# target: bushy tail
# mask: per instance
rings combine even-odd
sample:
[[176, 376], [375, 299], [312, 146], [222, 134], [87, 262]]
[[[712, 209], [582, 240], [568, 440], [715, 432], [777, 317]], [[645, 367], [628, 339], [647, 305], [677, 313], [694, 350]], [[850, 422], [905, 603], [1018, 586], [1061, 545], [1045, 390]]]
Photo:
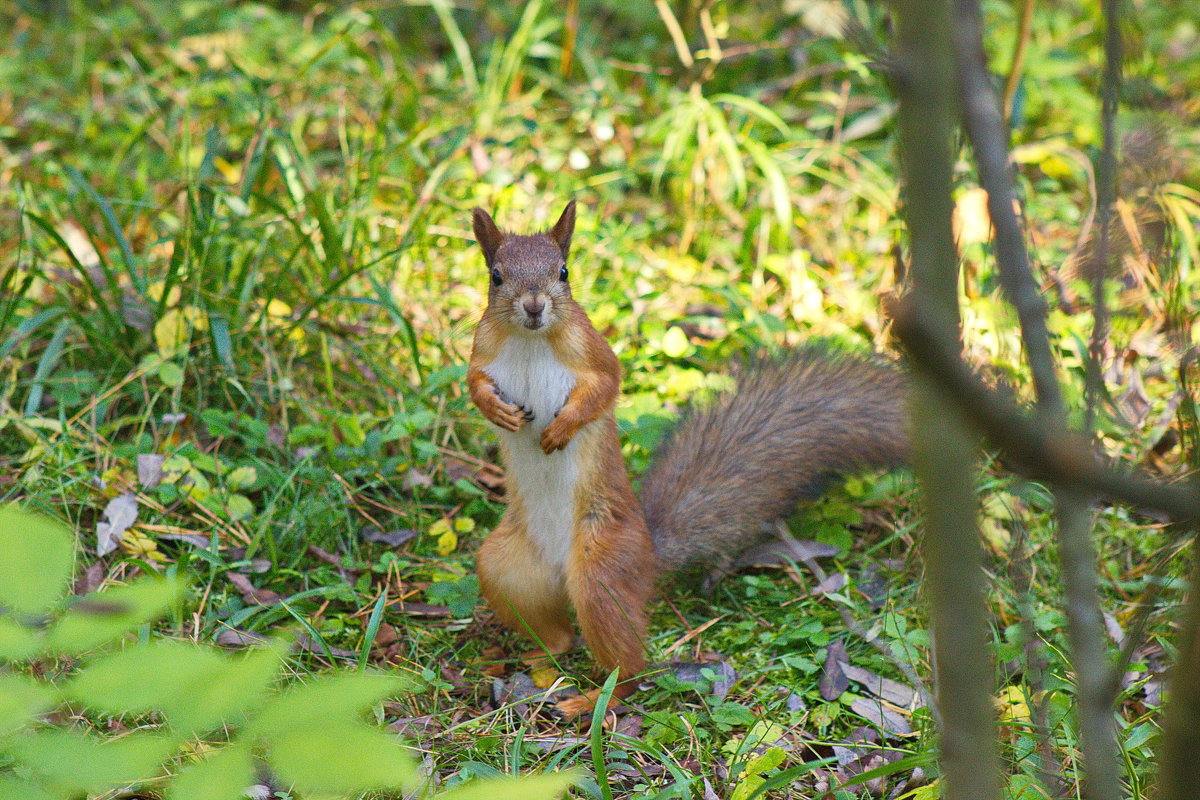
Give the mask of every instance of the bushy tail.
[[767, 525], [790, 515], [798, 502], [816, 497], [838, 475], [857, 470], [902, 465], [910, 454], [905, 428], [906, 376], [893, 365], [809, 345], [779, 360], [761, 363], [749, 369], [735, 390], [688, 414], [661, 447], [642, 482], [641, 501], [657, 552], [667, 570], [694, 564], [722, 565], [763, 536]]

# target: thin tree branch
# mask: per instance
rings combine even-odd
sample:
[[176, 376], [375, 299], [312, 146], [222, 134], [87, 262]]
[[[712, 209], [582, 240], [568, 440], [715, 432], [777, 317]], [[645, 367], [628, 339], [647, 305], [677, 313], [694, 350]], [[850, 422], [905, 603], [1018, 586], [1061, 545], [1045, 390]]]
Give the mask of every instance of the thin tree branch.
[[1015, 212], [1007, 136], [986, 62], [982, 38], [982, 14], [978, 0], [956, 0], [954, 43], [964, 123], [976, 159], [981, 186], [987, 191], [988, 208], [993, 227], [997, 267], [1002, 287], [1017, 312], [1039, 406], [1047, 409], [1049, 419], [1058, 420], [1064, 416], [1063, 403], [1045, 319], [1047, 307], [1031, 271], [1022, 228]]
[[1018, 90], [1023, 72], [1025, 54], [1032, 37], [1032, 23], [1035, 0], [1021, 0], [1021, 10], [1017, 36], [1015, 40], [1012, 60], [1004, 88], [1002, 112], [1005, 120], [1010, 120], [1016, 94]]
[[[982, 13], [979, 0], [956, 0], [954, 39], [964, 123], [976, 157], [981, 184], [987, 192], [989, 212], [993, 224], [997, 266], [1003, 288], [1016, 309], [1035, 388], [1040, 421], [1053, 432], [1065, 431], [1067, 420], [1045, 320], [1046, 307], [1031, 271], [1022, 228], [1015, 212], [1006, 131], [987, 66], [982, 37]], [[1089, 796], [1093, 800], [1120, 800], [1121, 788], [1113, 707], [1116, 695], [1112, 690], [1111, 672], [1105, 657], [1105, 635], [1098, 588], [1097, 558], [1092, 537], [1092, 495], [1060, 485], [1055, 491], [1057, 529], [1065, 586], [1065, 603], [1073, 666], [1077, 677], [1080, 729]]]
[[[952, 800], [991, 800], [1000, 796], [996, 730], [991, 705], [994, 671], [989, 659], [984, 576], [976, 514], [977, 438], [940, 386], [918, 374], [911, 403], [914, 471], [920, 484], [926, 519], [923, 549], [935, 663], [937, 698], [942, 718], [940, 745], [946, 797]], [[906, 220], [910, 236], [912, 299], [938, 342], [957, 343], [960, 333], [958, 297], [958, 260], [951, 229], [954, 104], [955, 88], [949, 1], [902, 0], [895, 5], [898, 26], [896, 86], [900, 99], [899, 123]]]
[[1200, 742], [1200, 537], [1196, 538], [1193, 548], [1193, 565], [1190, 595], [1184, 610], [1176, 657], [1169, 684], [1169, 700], [1164, 714], [1162, 743], [1158, 776], [1158, 797], [1162, 800], [1182, 800], [1195, 798], [1197, 793], [1196, 768], [1196, 755]]
[[1105, 21], [1105, 69], [1102, 84], [1102, 119], [1103, 141], [1097, 172], [1097, 218], [1099, 225], [1099, 236], [1090, 275], [1093, 300], [1093, 327], [1087, 364], [1086, 407], [1086, 428], [1091, 431], [1098, 405], [1104, 392], [1103, 365], [1109, 327], [1109, 318], [1104, 288], [1109, 269], [1111, 220], [1116, 197], [1116, 140], [1115, 126], [1121, 81], [1122, 43], [1120, 28], [1120, 0], [1103, 0], [1103, 10]]
[[1128, 503], [1137, 507], [1162, 511], [1180, 525], [1187, 526], [1200, 522], [1200, 485], [1195, 482], [1164, 484], [1132, 472], [1121, 472], [1104, 466], [1096, 458], [1087, 440], [1075, 433], [1048, 431], [1012, 403], [991, 390], [960, 358], [957, 343], [947, 344], [931, 332], [913, 302], [900, 302], [893, 306], [894, 330], [910, 354], [912, 366], [921, 374], [926, 376], [953, 399], [955, 408], [973, 422], [994, 446], [1004, 453], [1007, 465], [1023, 475], [1055, 485], [1077, 486], [1099, 495]]

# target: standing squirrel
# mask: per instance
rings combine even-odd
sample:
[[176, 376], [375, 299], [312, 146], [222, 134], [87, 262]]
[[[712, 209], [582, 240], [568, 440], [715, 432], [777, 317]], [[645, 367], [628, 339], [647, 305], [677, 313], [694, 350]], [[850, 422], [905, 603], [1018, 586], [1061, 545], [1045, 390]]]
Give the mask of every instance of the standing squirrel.
[[[645, 664], [646, 607], [662, 574], [692, 564], [720, 565], [765, 536], [768, 525], [789, 516], [799, 501], [816, 497], [831, 478], [851, 470], [901, 465], [909, 456], [904, 419], [906, 379], [895, 367], [808, 347], [750, 370], [733, 392], [686, 416], [660, 449], [643, 479], [641, 504], [632, 489], [621, 452], [614, 413], [622, 374], [615, 354], [571, 294], [567, 262], [576, 218], [573, 200], [550, 230], [528, 236], [502, 232], [488, 213], [475, 207], [472, 226], [490, 273], [488, 303], [475, 333], [467, 378], [473, 404], [498, 428], [506, 475], [507, 511], [477, 553], [481, 591], [502, 623], [533, 636], [540, 648], [525, 657], [564, 654], [574, 643], [571, 608], [599, 667], [607, 672], [620, 667], [615, 697], [628, 696]], [[559, 709], [572, 716], [593, 708], [597, 691], [560, 702]]]

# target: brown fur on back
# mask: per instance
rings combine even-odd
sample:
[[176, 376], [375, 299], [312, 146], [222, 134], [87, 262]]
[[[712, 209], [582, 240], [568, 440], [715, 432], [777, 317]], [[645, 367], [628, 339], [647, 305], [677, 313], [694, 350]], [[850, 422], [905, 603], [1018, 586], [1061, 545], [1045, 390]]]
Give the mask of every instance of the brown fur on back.
[[907, 462], [909, 450], [905, 427], [906, 376], [893, 365], [810, 346], [798, 350], [779, 361], [765, 362], [747, 371], [736, 390], [687, 415], [659, 450], [642, 483], [641, 501], [658, 556], [669, 570], [695, 564], [721, 565], [765, 535], [767, 525], [790, 515], [798, 502], [816, 497], [834, 476], [855, 470], [897, 466]]

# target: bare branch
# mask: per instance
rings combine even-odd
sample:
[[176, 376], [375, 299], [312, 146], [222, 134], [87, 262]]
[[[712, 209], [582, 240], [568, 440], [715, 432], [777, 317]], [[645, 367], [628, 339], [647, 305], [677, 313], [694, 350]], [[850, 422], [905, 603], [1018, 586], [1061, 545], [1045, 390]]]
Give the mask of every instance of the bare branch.
[[1187, 527], [1200, 521], [1200, 486], [1195, 482], [1164, 484], [1135, 473], [1117, 471], [1103, 466], [1096, 458], [1086, 439], [1072, 432], [1046, 430], [1012, 403], [992, 391], [960, 358], [957, 343], [947, 344], [929, 330], [930, 324], [922, 319], [912, 301], [894, 305], [894, 329], [910, 354], [912, 365], [952, 397], [957, 410], [971, 420], [1006, 457], [1006, 464], [1026, 476], [1057, 485], [1077, 486], [1103, 496], [1129, 503], [1135, 506], [1164, 512], [1176, 522]]
[[957, 0], [954, 31], [955, 54], [965, 128], [975, 154], [981, 185], [987, 192], [989, 214], [994, 228], [997, 267], [1002, 287], [1017, 312], [1039, 406], [1044, 407], [1053, 421], [1063, 418], [1063, 404], [1045, 320], [1046, 305], [1031, 272], [1022, 229], [1015, 212], [1007, 138], [1004, 124], [987, 67], [982, 38], [982, 14], [978, 0]]
[[[946, 797], [953, 799], [988, 800], [1001, 796], [991, 700], [994, 673], [989, 657], [982, 549], [976, 519], [977, 439], [942, 387], [918, 375], [912, 401], [914, 471], [919, 481], [926, 518], [923, 550], [934, 653], [937, 699], [942, 719], [940, 744]], [[910, 235], [912, 299], [938, 341], [957, 343], [960, 331], [958, 299], [958, 260], [951, 229], [952, 139], [956, 110], [949, 2], [900, 1], [895, 5], [898, 27], [896, 84], [900, 98], [899, 123], [907, 225]]]

